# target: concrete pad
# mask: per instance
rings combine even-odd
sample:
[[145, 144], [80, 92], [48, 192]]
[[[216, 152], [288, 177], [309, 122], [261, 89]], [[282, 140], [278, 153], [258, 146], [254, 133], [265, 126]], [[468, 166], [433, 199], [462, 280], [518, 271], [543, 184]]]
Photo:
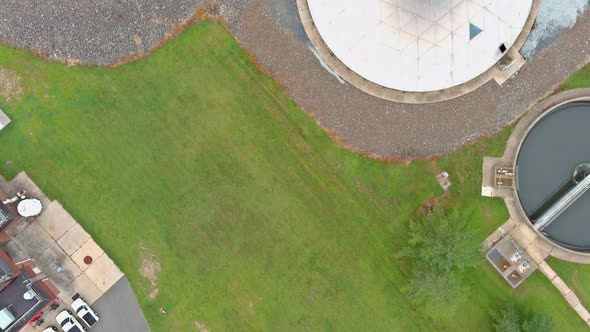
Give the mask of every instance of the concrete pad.
[[50, 235], [44, 230], [44, 228], [35, 222], [24, 221], [10, 229], [10, 235], [20, 248], [31, 258], [36, 258], [42, 255], [54, 242]]
[[[35, 263], [49, 278], [56, 287], [61, 291], [66, 289], [82, 272], [81, 270], [65, 252], [61, 248], [55, 241], [52, 246], [48, 247], [44, 254], [37, 258], [33, 259]], [[56, 271], [58, 267], [61, 267], [61, 272]]]
[[537, 239], [538, 235], [526, 224], [522, 224], [519, 226], [519, 230], [530, 243], [534, 242]]
[[506, 234], [506, 232], [500, 227], [489, 236], [486, 238], [482, 244], [482, 247], [483, 251], [487, 251], [497, 242], [503, 238]]
[[500, 227], [504, 233], [508, 233], [514, 229], [517, 225], [512, 218], [509, 218], [504, 224], [500, 226]]
[[557, 275], [555, 271], [545, 262], [542, 262], [538, 264], [539, 271], [540, 270], [549, 280], [553, 280]]
[[57, 243], [61, 246], [68, 255], [73, 255], [84, 243], [90, 239], [90, 235], [76, 222], [62, 237], [58, 239]]
[[104, 251], [96, 244], [94, 240], [90, 238], [71, 256], [72, 260], [84, 271], [93, 263], [87, 265], [84, 261], [84, 257], [89, 256], [91, 257], [93, 261], [97, 259], [104, 254]]
[[103, 293], [92, 281], [86, 274], [82, 273], [74, 281], [68, 288], [67, 292], [69, 300], [77, 293], [86, 300], [86, 302], [90, 305], [103, 295]]
[[494, 242], [492, 241], [488, 238], [483, 241], [480, 247], [481, 251], [486, 252], [494, 245]]
[[90, 267], [86, 269], [85, 273], [97, 286], [102, 292], [105, 292], [117, 282], [123, 275], [123, 274], [110, 258], [105, 254], [96, 259]]
[[545, 251], [540, 250], [532, 244], [526, 249], [527, 254], [533, 259], [536, 264], [540, 264], [542, 262], [548, 257], [548, 253], [544, 252]]
[[69, 230], [76, 222], [62, 206], [58, 201], [52, 201], [45, 209], [42, 213], [37, 219], [38, 223], [51, 235], [53, 239], [57, 240]]
[[527, 238], [520, 230], [520, 227], [513, 229], [510, 233], [513, 239], [517, 242], [519, 246], [523, 248], [527, 248], [530, 244], [532, 241]]
[[540, 236], [538, 236], [532, 244], [533, 245], [540, 250], [541, 250], [549, 254], [551, 254], [552, 251], [555, 245], [549, 242], [545, 239]]
[[496, 242], [502, 238], [507, 234], [504, 230], [504, 229], [500, 227], [501, 228], [496, 229], [489, 238], [491, 240], [494, 242]]

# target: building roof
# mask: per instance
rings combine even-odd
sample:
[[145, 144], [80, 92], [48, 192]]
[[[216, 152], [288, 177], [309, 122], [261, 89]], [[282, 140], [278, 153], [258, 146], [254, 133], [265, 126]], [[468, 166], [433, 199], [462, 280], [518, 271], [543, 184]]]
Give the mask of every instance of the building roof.
[[9, 283], [11, 279], [17, 276], [20, 272], [18, 268], [10, 258], [9, 258], [4, 251], [0, 250], [0, 291]]
[[36, 315], [55, 299], [56, 295], [45, 281], [43, 281], [44, 277], [36, 274], [33, 270], [34, 265], [30, 262], [26, 262], [17, 266], [3, 250], [0, 250], [0, 313], [1, 311], [0, 323], [3, 332], [19, 331], [23, 327]]
[[473, 79], [486, 71], [502, 58], [503, 54], [499, 49], [501, 44], [511, 47], [525, 26], [533, 4], [532, 0], [390, 0], [307, 0], [313, 21], [324, 41], [337, 58], [350, 69], [366, 79], [384, 87], [406, 91], [433, 91], [451, 87]]
[[11, 222], [16, 218], [15, 216], [4, 203], [0, 202], [0, 230], [4, 229]]
[[[0, 310], [7, 308], [16, 319], [4, 332], [13, 332], [18, 331], [24, 327], [31, 319], [51, 302], [55, 298], [38, 282], [31, 282], [30, 280], [33, 276], [33, 272], [27, 269], [22, 269], [20, 274], [5, 288], [0, 293]], [[35, 296], [30, 300], [26, 300], [23, 295], [28, 292]]]

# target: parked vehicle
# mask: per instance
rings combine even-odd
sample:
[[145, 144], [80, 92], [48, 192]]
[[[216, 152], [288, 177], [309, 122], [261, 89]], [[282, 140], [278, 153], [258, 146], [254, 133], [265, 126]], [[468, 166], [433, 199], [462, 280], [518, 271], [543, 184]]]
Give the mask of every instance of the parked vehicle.
[[53, 326], [50, 326], [46, 328], [41, 332], [57, 332], [58, 330], [57, 328]]
[[56, 318], [57, 321], [63, 330], [65, 332], [79, 332], [86, 331], [86, 328], [81, 325], [71, 313], [69, 310], [64, 310], [59, 313]]
[[72, 307], [76, 313], [77, 316], [82, 320], [90, 327], [94, 326], [98, 321], [99, 317], [93, 309], [87, 304], [83, 298], [78, 298], [72, 303]]

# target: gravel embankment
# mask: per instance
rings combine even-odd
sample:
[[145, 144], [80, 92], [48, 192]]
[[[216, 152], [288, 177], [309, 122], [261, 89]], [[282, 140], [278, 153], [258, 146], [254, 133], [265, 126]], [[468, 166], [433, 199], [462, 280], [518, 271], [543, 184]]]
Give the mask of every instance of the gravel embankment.
[[302, 42], [297, 30], [293, 30], [284, 20], [285, 11], [270, 10], [268, 3], [283, 3], [288, 0], [250, 0], [237, 21], [231, 22], [232, 32], [240, 42], [285, 89], [288, 94], [326, 128], [332, 130], [342, 137], [351, 148], [371, 153], [376, 157], [421, 157], [445, 154], [468, 143], [497, 132], [508, 124], [515, 121], [520, 115], [578, 68], [589, 60], [590, 44], [590, 12], [583, 12], [572, 29], [557, 32], [559, 36], [554, 43], [542, 50], [538, 49], [532, 61], [523, 67], [518, 74], [501, 87], [492, 81], [473, 92], [453, 100], [434, 104], [418, 105], [401, 104], [385, 101], [366, 94], [348, 84], [341, 84], [334, 76], [324, 69], [309, 49], [308, 42]]
[[172, 33], [172, 26], [187, 18], [198, 8], [202, 7], [202, 0], [160, 0], [156, 1], [144, 0], [69, 0], [65, 1], [51, 0], [4, 0], [0, 8], [0, 41], [19, 47], [33, 50], [43, 56], [51, 58], [77, 60], [82, 64], [108, 65], [127, 57], [146, 52], [158, 44], [166, 35]]
[[577, 68], [588, 61], [590, 49], [590, 12], [582, 13], [573, 29], [557, 32], [552, 45], [535, 45], [535, 56], [517, 75], [500, 88], [493, 80], [472, 93], [450, 101], [425, 105], [411, 105], [389, 102], [370, 96], [347, 84], [343, 84], [323, 67], [310, 49], [309, 43], [299, 20], [294, 0], [215, 0], [204, 1], [198, 0], [99, 0], [58, 1], [6, 0], [0, 8], [0, 40], [18, 47], [31, 49], [44, 56], [61, 59], [74, 59], [83, 64], [107, 65], [138, 54], [143, 54], [159, 44], [162, 39], [172, 32], [173, 25], [180, 23], [199, 8], [206, 7], [221, 14], [229, 24], [230, 31], [243, 46], [285, 89], [286, 93], [326, 128], [335, 131], [352, 148], [372, 153], [375, 157], [420, 157], [444, 154], [465, 144], [495, 133], [511, 122]]

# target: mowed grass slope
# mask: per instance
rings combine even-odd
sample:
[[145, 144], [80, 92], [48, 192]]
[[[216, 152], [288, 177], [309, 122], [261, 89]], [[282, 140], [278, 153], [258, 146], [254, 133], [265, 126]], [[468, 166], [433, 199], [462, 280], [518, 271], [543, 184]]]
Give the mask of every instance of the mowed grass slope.
[[[188, 30], [149, 57], [114, 69], [68, 67], [44, 62], [23, 51], [0, 46], [0, 65], [19, 74], [24, 92], [20, 100], [0, 101], [0, 105], [14, 121], [0, 133], [1, 173], [9, 178], [24, 169], [51, 198], [58, 199], [128, 275], [153, 331], [192, 331], [198, 321], [212, 330], [269, 330], [410, 331], [441, 329], [468, 330], [490, 330], [489, 308], [513, 300], [527, 310], [545, 310], [566, 330], [579, 330], [583, 325], [545, 278], [537, 274], [515, 292], [483, 261], [480, 269], [466, 271], [466, 281], [473, 287], [472, 299], [452, 321], [436, 327], [410, 305], [401, 290], [412, 272], [408, 263], [392, 258], [404, 243], [409, 219], [417, 217], [421, 201], [443, 194], [433, 179], [435, 169], [441, 166], [453, 174], [454, 188], [442, 204], [467, 210], [484, 237], [508, 218], [502, 202], [479, 197], [482, 155], [501, 153], [508, 129], [495, 141], [488, 140], [435, 162], [419, 162], [406, 166], [381, 164], [340, 148], [283, 94], [273, 82], [256, 68], [234, 40], [218, 24], [204, 21]], [[154, 285], [139, 273], [144, 260], [161, 265]], [[147, 297], [155, 288], [159, 289], [154, 300]], [[15, 164], [10, 169], [4, 165], [8, 159]], [[168, 315], [158, 313], [160, 307], [166, 308]]]

